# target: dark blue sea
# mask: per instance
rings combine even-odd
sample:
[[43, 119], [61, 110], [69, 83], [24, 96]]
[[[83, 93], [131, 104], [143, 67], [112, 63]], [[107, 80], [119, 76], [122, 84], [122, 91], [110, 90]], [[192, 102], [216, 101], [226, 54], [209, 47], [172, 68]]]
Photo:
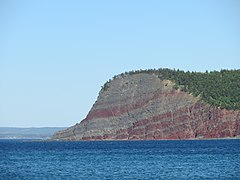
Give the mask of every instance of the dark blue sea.
[[198, 140], [193, 141], [189, 140], [185, 141], [119, 141], [63, 142], [34, 142], [22, 140], [0, 140], [0, 179], [4, 180], [13, 179], [83, 179], [91, 179], [95, 180], [114, 179], [120, 180], [125, 179], [211, 179], [240, 179], [240, 140]]

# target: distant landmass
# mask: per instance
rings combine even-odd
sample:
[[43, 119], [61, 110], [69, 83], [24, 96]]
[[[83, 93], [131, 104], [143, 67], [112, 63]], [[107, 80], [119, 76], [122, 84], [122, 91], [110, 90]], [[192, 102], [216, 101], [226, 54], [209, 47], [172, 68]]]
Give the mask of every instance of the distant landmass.
[[51, 127], [33, 128], [25, 128], [7, 127], [0, 127], [0, 139], [47, 139], [51, 137], [55, 132], [65, 129], [65, 127]]
[[240, 138], [240, 70], [226, 70], [206, 72], [185, 72], [180, 70], [162, 69], [151, 69], [149, 70], [142, 70], [123, 73], [115, 76], [104, 84], [96, 101], [85, 119], [73, 126], [54, 134], [52, 140], [142, 140], [165, 139], [198, 139], [221, 138]]

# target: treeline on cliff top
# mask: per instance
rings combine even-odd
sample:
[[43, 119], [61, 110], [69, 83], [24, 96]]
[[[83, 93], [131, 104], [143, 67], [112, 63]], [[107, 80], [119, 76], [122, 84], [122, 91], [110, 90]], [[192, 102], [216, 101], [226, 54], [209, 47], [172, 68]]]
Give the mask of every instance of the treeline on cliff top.
[[[113, 77], [113, 79], [119, 77], [123, 77], [127, 75], [143, 73], [152, 74], [156, 75], [159, 79], [165, 79], [173, 81], [175, 84], [175, 88], [192, 94], [192, 95], [200, 97], [202, 100], [210, 104], [210, 105], [222, 108], [235, 110], [240, 109], [240, 70], [229, 70], [198, 72], [191, 72], [189, 71], [185, 72], [181, 70], [173, 70], [165, 68], [163, 69], [159, 69], [139, 70], [127, 72], [121, 74]], [[106, 82], [102, 88], [103, 91], [107, 90], [111, 81], [111, 79]]]

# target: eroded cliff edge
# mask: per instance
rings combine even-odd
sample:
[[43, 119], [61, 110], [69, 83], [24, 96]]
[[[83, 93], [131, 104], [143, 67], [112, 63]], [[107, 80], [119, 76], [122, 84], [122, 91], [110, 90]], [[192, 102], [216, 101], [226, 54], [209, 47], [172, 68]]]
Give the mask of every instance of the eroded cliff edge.
[[188, 93], [173, 88], [174, 83], [168, 80], [162, 80], [157, 76], [153, 74], [140, 73], [130, 75], [118, 76], [108, 83], [106, 87], [101, 90], [97, 99], [86, 118], [79, 123], [69, 128], [55, 133], [52, 139], [55, 140], [110, 140], [159, 139], [196, 139], [217, 138], [236, 137], [240, 136], [240, 114], [239, 110], [229, 110], [213, 107]]

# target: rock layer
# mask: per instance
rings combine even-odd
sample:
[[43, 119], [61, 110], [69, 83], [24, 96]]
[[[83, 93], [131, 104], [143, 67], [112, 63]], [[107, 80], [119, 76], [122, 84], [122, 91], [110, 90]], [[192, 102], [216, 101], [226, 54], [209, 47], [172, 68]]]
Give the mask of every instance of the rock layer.
[[118, 76], [108, 84], [108, 88], [100, 91], [98, 98], [91, 109], [86, 118], [76, 125], [64, 130], [55, 133], [52, 139], [55, 140], [117, 140], [170, 139], [197, 139], [216, 138], [239, 137], [240, 133], [240, 112], [236, 111], [221, 109], [211, 106], [197, 98], [189, 94], [173, 88], [173, 82], [166, 80], [162, 80], [154, 75], [139, 73], [140, 74]]

